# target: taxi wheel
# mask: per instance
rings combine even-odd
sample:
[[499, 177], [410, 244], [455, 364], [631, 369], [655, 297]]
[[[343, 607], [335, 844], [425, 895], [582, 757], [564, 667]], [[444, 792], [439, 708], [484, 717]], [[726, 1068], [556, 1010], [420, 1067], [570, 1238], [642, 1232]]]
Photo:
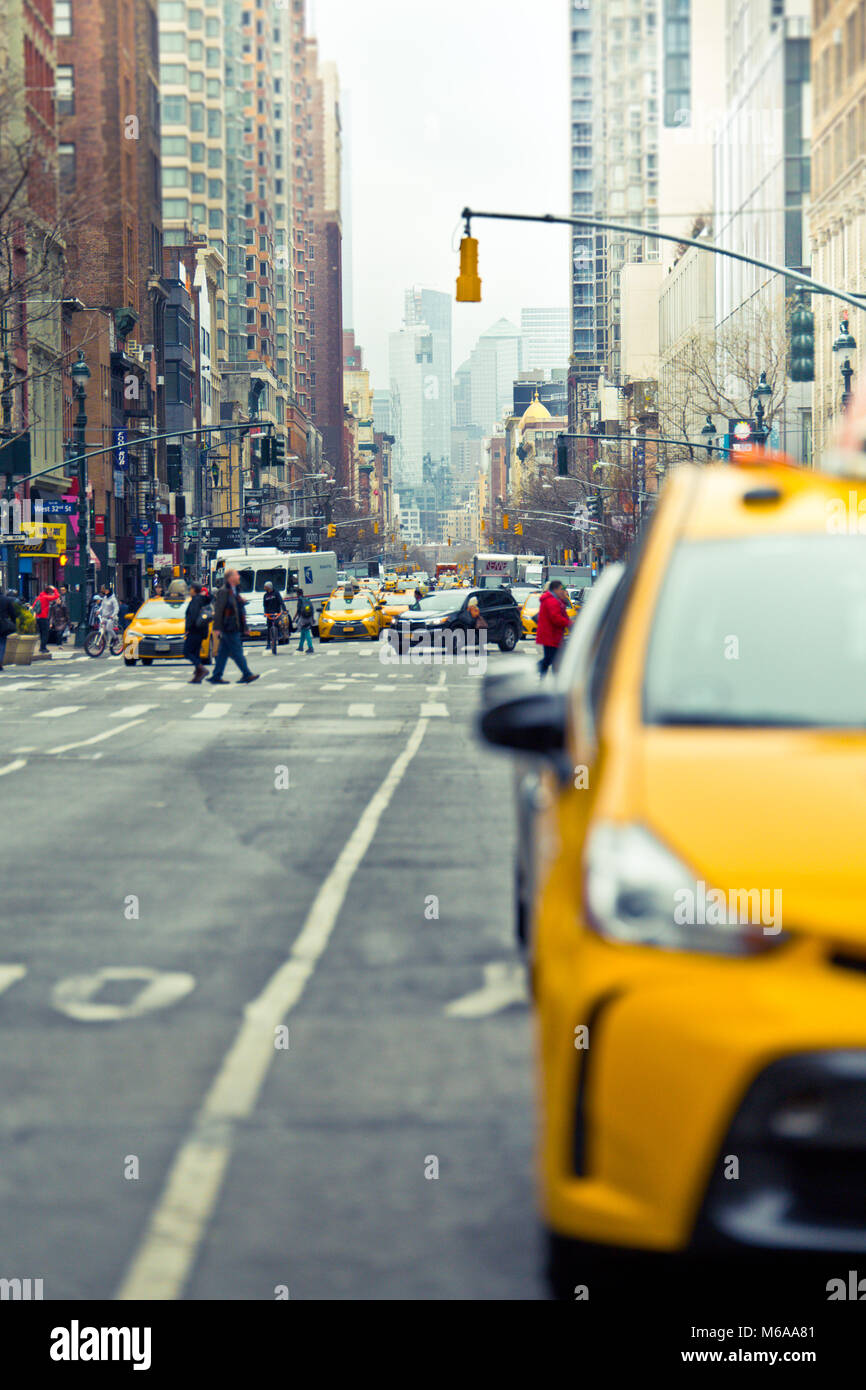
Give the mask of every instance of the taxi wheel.
[[149, 666], [153, 664], [154, 658], [141, 658], [143, 666]]
[[320, 636], [319, 639], [320, 645], [328, 642], [332, 639], [328, 637]]
[[124, 656], [124, 664], [129, 667], [132, 667], [136, 665], [136, 659]]

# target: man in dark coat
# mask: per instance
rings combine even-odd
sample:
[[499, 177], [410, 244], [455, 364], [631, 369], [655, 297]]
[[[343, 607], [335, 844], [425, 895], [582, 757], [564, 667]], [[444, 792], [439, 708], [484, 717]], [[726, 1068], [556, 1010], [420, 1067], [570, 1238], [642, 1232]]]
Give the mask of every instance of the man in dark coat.
[[3, 670], [7, 638], [16, 631], [17, 619], [15, 604], [10, 592], [4, 595], [0, 590], [0, 671]]
[[202, 644], [207, 638], [209, 622], [207, 614], [203, 616], [203, 611], [208, 607], [209, 601], [202, 593], [202, 585], [194, 582], [191, 586], [192, 595], [185, 614], [185, 628], [184, 657], [190, 661], [194, 668], [194, 675], [189, 683], [197, 684], [201, 682], [206, 672], [206, 666], [202, 663], [200, 653]]
[[219, 633], [219, 643], [213, 673], [208, 682], [214, 684], [229, 684], [222, 677], [228, 658], [231, 657], [242, 673], [239, 683], [251, 683], [259, 677], [251, 672], [243, 652], [243, 638], [246, 628], [244, 605], [240, 590], [240, 577], [237, 570], [233, 569], [226, 572], [224, 584], [217, 595], [214, 607], [214, 630]]

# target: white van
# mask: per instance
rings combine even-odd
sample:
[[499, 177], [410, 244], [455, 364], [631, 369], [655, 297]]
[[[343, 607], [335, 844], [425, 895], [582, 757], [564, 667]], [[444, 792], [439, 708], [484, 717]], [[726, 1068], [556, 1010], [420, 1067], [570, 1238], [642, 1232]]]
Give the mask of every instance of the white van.
[[226, 569], [236, 569], [239, 574], [241, 592], [245, 599], [247, 624], [250, 637], [264, 639], [266, 632], [263, 603], [265, 585], [269, 580], [288, 604], [293, 606], [298, 586], [313, 601], [317, 621], [321, 608], [331, 592], [337, 585], [337, 565], [335, 551], [289, 553], [273, 548], [250, 547], [246, 550], [240, 549], [217, 550], [211, 570], [211, 582], [214, 589], [221, 586]]

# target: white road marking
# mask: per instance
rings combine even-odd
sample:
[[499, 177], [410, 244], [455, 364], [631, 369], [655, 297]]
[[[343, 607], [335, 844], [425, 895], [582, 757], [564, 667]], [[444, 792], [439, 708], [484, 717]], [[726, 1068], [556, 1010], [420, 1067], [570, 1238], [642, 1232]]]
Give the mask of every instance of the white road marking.
[[207, 1094], [190, 1131], [176, 1155], [142, 1242], [131, 1262], [117, 1296], [121, 1300], [165, 1300], [180, 1297], [218, 1199], [231, 1156], [235, 1125], [252, 1115], [274, 1054], [274, 1030], [296, 1005], [325, 950], [355, 874], [374, 837], [382, 817], [422, 741], [428, 724], [419, 718], [405, 746], [366, 807], [326, 879], [322, 883], [286, 961], [279, 967], [257, 998], [246, 1006], [244, 1021]]
[[219, 718], [229, 713], [232, 707], [229, 703], [223, 703], [221, 704], [210, 704], [205, 706], [192, 717], [198, 719], [212, 719]]
[[40, 711], [34, 714], [33, 718], [57, 718], [64, 717], [82, 710], [83, 706], [77, 705], [75, 706], [61, 706], [46, 710]]
[[446, 1016], [460, 1018], [477, 1018], [491, 1015], [516, 1004], [528, 1003], [528, 992], [525, 966], [520, 962], [494, 962], [483, 967], [484, 983], [480, 989], [449, 1003], [444, 1010]]
[[430, 702], [422, 703], [420, 712], [422, 717], [426, 718], [431, 717], [446, 717], [450, 714], [447, 706], [438, 703]]
[[341, 682], [339, 683], [328, 683], [320, 686], [320, 691], [342, 691], [345, 687], [345, 682]]
[[115, 736], [142, 722], [142, 719], [135, 719], [88, 738], [46, 750], [50, 754], [60, 754], [78, 748], [94, 744]]
[[151, 710], [159, 707], [151, 704], [141, 704], [139, 705], [132, 705], [123, 707], [111, 713], [109, 718], [131, 718], [145, 714]]
[[[93, 973], [69, 977], [55, 985], [52, 994], [52, 1006], [68, 1017], [84, 1022], [106, 1022], [139, 1017], [177, 1002], [191, 992], [195, 985], [194, 976], [183, 972], [161, 971], [147, 967], [107, 967]], [[129, 1004], [122, 1005], [94, 1002], [94, 997], [107, 981], [135, 980], [143, 982]]]
[[282, 703], [277, 705], [270, 713], [268, 717], [273, 718], [285, 718], [296, 717], [303, 707], [303, 703]]
[[281, 683], [273, 683], [269, 689], [273, 691], [282, 691], [292, 689], [295, 687], [295, 682], [285, 682]]
[[373, 718], [375, 713], [375, 708], [373, 703], [350, 703], [348, 707], [348, 717], [353, 718]]
[[377, 684], [372, 687], [374, 693], [379, 693], [384, 692], [389, 693], [395, 688], [390, 686], [381, 684]]
[[0, 994], [4, 993], [8, 988], [18, 980], [24, 977], [27, 972], [27, 967], [19, 964], [2, 964], [0, 967]]
[[26, 759], [19, 758], [4, 767], [0, 768], [0, 777], [21, 769], [26, 765]]

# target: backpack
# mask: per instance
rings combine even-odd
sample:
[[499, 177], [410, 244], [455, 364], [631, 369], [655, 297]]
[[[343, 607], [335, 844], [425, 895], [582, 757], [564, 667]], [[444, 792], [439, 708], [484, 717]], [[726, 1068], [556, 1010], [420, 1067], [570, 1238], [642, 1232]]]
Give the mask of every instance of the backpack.
[[301, 607], [301, 616], [304, 618], [313, 618], [313, 606], [309, 599], [305, 599]]

